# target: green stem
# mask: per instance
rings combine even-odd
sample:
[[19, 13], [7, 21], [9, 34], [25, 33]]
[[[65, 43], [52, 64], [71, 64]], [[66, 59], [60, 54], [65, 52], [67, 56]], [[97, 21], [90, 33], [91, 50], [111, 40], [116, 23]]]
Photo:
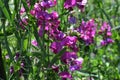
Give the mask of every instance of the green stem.
[[0, 79], [7, 80], [6, 78], [6, 74], [3, 61], [2, 57], [2, 53], [1, 44], [0, 42]]
[[5, 41], [5, 45], [9, 55], [11, 60], [13, 60], [12, 53], [9, 47], [9, 45], [7, 39], [5, 27], [5, 22], [4, 20], [2, 24], [3, 28], [4, 36]]

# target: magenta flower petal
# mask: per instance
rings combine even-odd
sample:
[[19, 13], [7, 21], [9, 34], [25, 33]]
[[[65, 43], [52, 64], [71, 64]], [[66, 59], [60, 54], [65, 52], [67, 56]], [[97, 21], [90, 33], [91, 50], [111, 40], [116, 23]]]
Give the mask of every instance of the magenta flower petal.
[[61, 57], [61, 61], [65, 63], [66, 64], [67, 64], [74, 59], [78, 58], [77, 57], [77, 56], [76, 52], [65, 52]]
[[76, 0], [66, 0], [64, 4], [64, 7], [67, 9], [74, 7], [76, 4]]
[[96, 25], [94, 21], [94, 19], [90, 19], [90, 20], [86, 22], [84, 21], [83, 20], [79, 28], [78, 29], [79, 34], [80, 32], [80, 37], [84, 40], [87, 45], [88, 45], [94, 42], [94, 38], [96, 33]]
[[31, 44], [34, 46], [38, 46], [38, 44], [36, 40], [32, 40]]
[[58, 53], [61, 49], [62, 51], [62, 47], [63, 47], [60, 42], [54, 42], [52, 43], [51, 43], [50, 47], [53, 52], [56, 53]]
[[72, 79], [72, 76], [67, 72], [62, 72], [60, 74], [59, 72], [59, 76], [63, 79], [62, 80], [68, 79]]

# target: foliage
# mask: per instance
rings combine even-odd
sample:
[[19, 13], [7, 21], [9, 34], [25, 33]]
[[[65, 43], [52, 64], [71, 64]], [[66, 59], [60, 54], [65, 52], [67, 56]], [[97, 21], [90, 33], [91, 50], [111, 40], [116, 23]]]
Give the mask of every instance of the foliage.
[[59, 80], [61, 79], [64, 80], [68, 79], [71, 80], [119, 80], [120, 78], [120, 32], [120, 0], [0, 0], [0, 80]]

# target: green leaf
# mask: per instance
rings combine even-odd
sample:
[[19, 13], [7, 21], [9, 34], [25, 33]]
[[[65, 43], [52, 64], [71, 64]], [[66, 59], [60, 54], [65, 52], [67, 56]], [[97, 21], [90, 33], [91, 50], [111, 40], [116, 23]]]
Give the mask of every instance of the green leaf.
[[119, 26], [112, 28], [112, 30], [115, 30], [120, 29], [120, 26]]
[[75, 71], [75, 75], [79, 76], [80, 75], [85, 76], [88, 77], [86, 76], [98, 77], [98, 75], [91, 74], [79, 71]]
[[4, 3], [0, 0], [0, 7], [2, 10], [6, 18], [11, 22], [11, 18], [9, 14], [7, 9], [6, 8]]
[[26, 0], [21, 0], [26, 11], [27, 13], [29, 10]]
[[59, 52], [59, 53], [55, 55], [51, 61], [50, 66], [51, 66], [60, 59], [61, 55], [66, 51], [66, 48], [65, 48], [63, 49]]
[[24, 41], [23, 47], [23, 51], [25, 51], [27, 49], [28, 41], [26, 38]]

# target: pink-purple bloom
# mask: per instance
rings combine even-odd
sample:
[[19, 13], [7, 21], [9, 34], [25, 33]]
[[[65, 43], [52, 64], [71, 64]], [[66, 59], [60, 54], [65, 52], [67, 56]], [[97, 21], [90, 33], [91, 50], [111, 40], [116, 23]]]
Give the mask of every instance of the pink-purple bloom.
[[72, 63], [69, 68], [71, 71], [80, 70], [82, 66], [83, 60], [83, 58], [79, 57], [81, 58], [78, 58], [72, 61]]
[[20, 55], [20, 53], [18, 51], [15, 55], [14, 60], [17, 61], [19, 59]]
[[99, 33], [100, 34], [104, 34], [102, 35], [106, 34], [104, 35], [108, 37], [112, 35], [111, 30], [111, 29], [110, 25], [106, 22], [104, 22], [101, 27]]
[[54, 65], [52, 66], [52, 70], [54, 70], [57, 74], [59, 71], [59, 66]]
[[22, 29], [25, 29], [25, 26], [29, 25], [28, 24], [28, 18], [22, 18], [21, 22], [19, 23]]
[[24, 12], [25, 14], [25, 8], [23, 6], [20, 10], [20, 14], [21, 16]]
[[23, 69], [25, 66], [25, 62], [23, 61], [21, 61], [21, 64], [20, 64]]
[[71, 24], [75, 24], [76, 22], [76, 17], [72, 16], [71, 15], [68, 19], [69, 23]]
[[76, 6], [82, 11], [84, 10], [84, 6], [86, 5], [87, 1], [88, 0], [66, 0], [64, 4], [64, 6], [66, 9], [70, 9]]
[[87, 22], [83, 21], [82, 22], [79, 28], [78, 27], [78, 31], [80, 34], [80, 38], [81, 38], [85, 41], [87, 45], [93, 43], [94, 42], [94, 38], [96, 33], [96, 25], [93, 19], [92, 19], [88, 21]]
[[77, 56], [76, 52], [69, 52], [67, 51], [64, 53], [63, 54], [61, 57], [61, 61], [65, 63], [66, 64], [68, 64], [73, 60], [77, 58]]
[[77, 42], [77, 37], [75, 36], [66, 36], [62, 41], [61, 43], [66, 46], [70, 46], [75, 43]]
[[105, 46], [106, 45], [114, 42], [115, 41], [110, 38], [112, 36], [111, 29], [110, 25], [106, 22], [104, 22], [100, 28], [99, 33], [100, 34], [103, 36], [103, 39], [100, 44], [103, 46]]
[[102, 40], [100, 44], [103, 46], [105, 46], [106, 45], [114, 42], [114, 40], [110, 38], [106, 38], [105, 40]]
[[67, 79], [72, 80], [72, 75], [68, 72], [64, 72], [66, 71], [59, 73], [59, 76], [63, 79], [61, 80], [66, 80]]
[[[76, 52], [78, 50], [76, 45], [77, 39], [77, 37], [75, 36], [65, 36], [64, 38], [62, 34], [61, 38], [62, 36], [61, 40], [60, 38], [58, 39], [62, 41], [60, 41], [51, 43], [51, 47], [50, 45], [51, 50], [55, 53], [57, 53], [61, 50], [62, 50], [64, 46], [68, 46], [68, 48], [70, 48], [74, 51]], [[60, 37], [60, 36], [59, 35], [59, 37]]]
[[5, 57], [5, 59], [10, 59], [10, 56], [7, 54]]
[[36, 40], [32, 40], [31, 45], [32, 43], [32, 45], [37, 47], [38, 45], [37, 41]]
[[10, 66], [10, 71], [9, 69], [11, 75], [12, 74], [14, 73], [14, 67], [12, 66]]
[[60, 52], [62, 50], [63, 46], [60, 42], [55, 42], [51, 43], [51, 46], [50, 47], [53, 52], [56, 53]]
[[44, 0], [40, 3], [41, 5], [41, 6], [45, 8], [49, 8], [55, 6], [57, 2], [56, 0], [52, 1], [54, 0]]

